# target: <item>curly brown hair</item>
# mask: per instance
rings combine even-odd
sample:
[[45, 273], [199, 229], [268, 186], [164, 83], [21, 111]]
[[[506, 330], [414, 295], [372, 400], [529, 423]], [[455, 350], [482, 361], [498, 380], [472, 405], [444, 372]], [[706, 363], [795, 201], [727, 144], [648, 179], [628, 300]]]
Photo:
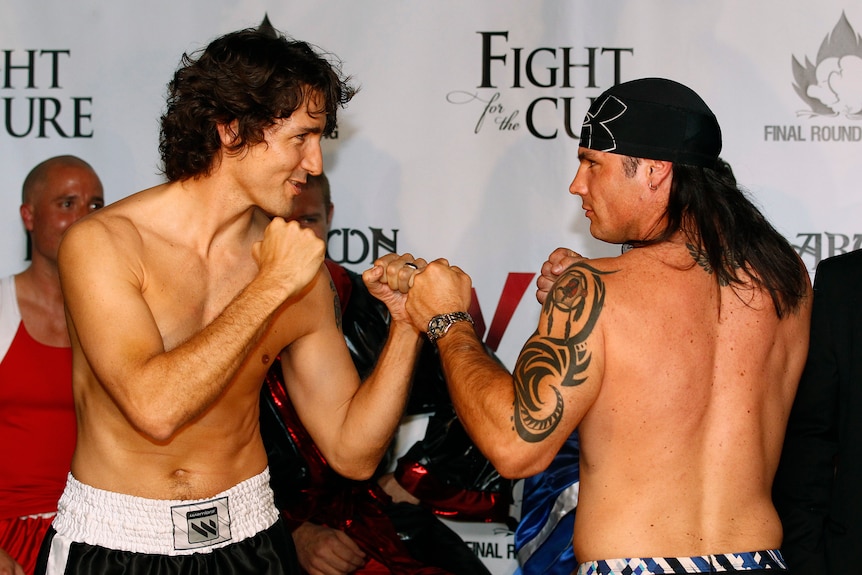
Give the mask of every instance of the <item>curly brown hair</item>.
[[321, 96], [322, 108], [309, 112], [326, 114], [325, 136], [331, 135], [337, 126], [337, 109], [346, 105], [357, 91], [341, 73], [340, 62], [333, 55], [318, 53], [308, 43], [287, 39], [283, 34], [249, 28], [224, 35], [211, 42], [207, 47], [191, 55], [183, 54], [181, 65], [168, 85], [166, 112], [162, 115], [159, 147], [164, 175], [171, 181], [183, 180], [209, 174], [215, 157], [222, 144], [216, 126], [236, 122], [236, 140], [228, 149], [228, 153], [239, 153], [245, 148], [264, 141], [264, 130], [282, 118], [287, 118], [314, 94]]

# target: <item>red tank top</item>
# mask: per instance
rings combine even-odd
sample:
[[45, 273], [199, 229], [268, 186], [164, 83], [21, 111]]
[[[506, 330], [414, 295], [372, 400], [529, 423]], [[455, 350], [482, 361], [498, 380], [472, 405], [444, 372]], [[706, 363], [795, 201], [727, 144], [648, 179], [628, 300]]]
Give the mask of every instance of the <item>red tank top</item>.
[[76, 440], [76, 423], [71, 385], [72, 359], [71, 348], [50, 347], [36, 341], [29, 335], [21, 321], [14, 339], [0, 365], [0, 518], [8, 518], [56, 511], [59, 498], [64, 488]]

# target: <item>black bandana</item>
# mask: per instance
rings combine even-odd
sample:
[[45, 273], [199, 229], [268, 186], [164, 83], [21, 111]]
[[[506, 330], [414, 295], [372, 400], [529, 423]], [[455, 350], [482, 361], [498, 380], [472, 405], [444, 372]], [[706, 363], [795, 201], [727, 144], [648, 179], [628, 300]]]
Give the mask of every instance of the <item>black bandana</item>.
[[703, 100], [691, 89], [681, 84], [661, 78], [645, 78], [616, 85], [607, 90], [595, 100], [585, 117], [580, 138], [580, 146], [596, 150], [640, 158], [671, 161], [676, 163], [713, 168], [721, 149], [721, 131], [715, 116]]

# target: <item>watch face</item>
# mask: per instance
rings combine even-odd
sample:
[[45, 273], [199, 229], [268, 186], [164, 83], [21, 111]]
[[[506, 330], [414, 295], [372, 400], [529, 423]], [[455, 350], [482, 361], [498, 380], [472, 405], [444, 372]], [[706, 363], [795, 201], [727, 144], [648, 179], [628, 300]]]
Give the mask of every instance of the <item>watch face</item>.
[[429, 332], [432, 336], [439, 337], [443, 333], [447, 323], [446, 318], [438, 316], [432, 319], [429, 324]]

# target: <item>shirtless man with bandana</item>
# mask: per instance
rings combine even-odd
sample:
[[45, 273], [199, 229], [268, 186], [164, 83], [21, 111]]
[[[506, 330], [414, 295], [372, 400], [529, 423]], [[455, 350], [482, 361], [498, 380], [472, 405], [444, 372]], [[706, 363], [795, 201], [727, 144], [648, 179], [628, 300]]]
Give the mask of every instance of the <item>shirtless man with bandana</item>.
[[566, 249], [554, 252], [538, 285], [543, 306], [537, 330], [525, 344], [512, 375], [490, 360], [469, 325], [470, 277], [444, 260], [433, 262], [415, 276], [406, 306], [414, 322], [436, 339], [457, 413], [475, 442], [504, 477], [526, 477], [544, 469], [576, 427], [581, 435], [580, 489], [573, 541], [580, 574], [738, 572], [787, 569], [779, 549], [783, 532], [769, 493], [779, 459], [786, 422], [807, 353], [811, 300], [809, 276], [797, 254], [739, 189], [730, 167], [719, 158], [721, 135], [716, 117], [697, 94], [679, 83], [650, 77], [614, 86], [597, 98], [586, 115], [580, 140], [579, 168], [569, 191], [580, 198], [594, 238], [633, 247], [618, 257], [576, 261]]

